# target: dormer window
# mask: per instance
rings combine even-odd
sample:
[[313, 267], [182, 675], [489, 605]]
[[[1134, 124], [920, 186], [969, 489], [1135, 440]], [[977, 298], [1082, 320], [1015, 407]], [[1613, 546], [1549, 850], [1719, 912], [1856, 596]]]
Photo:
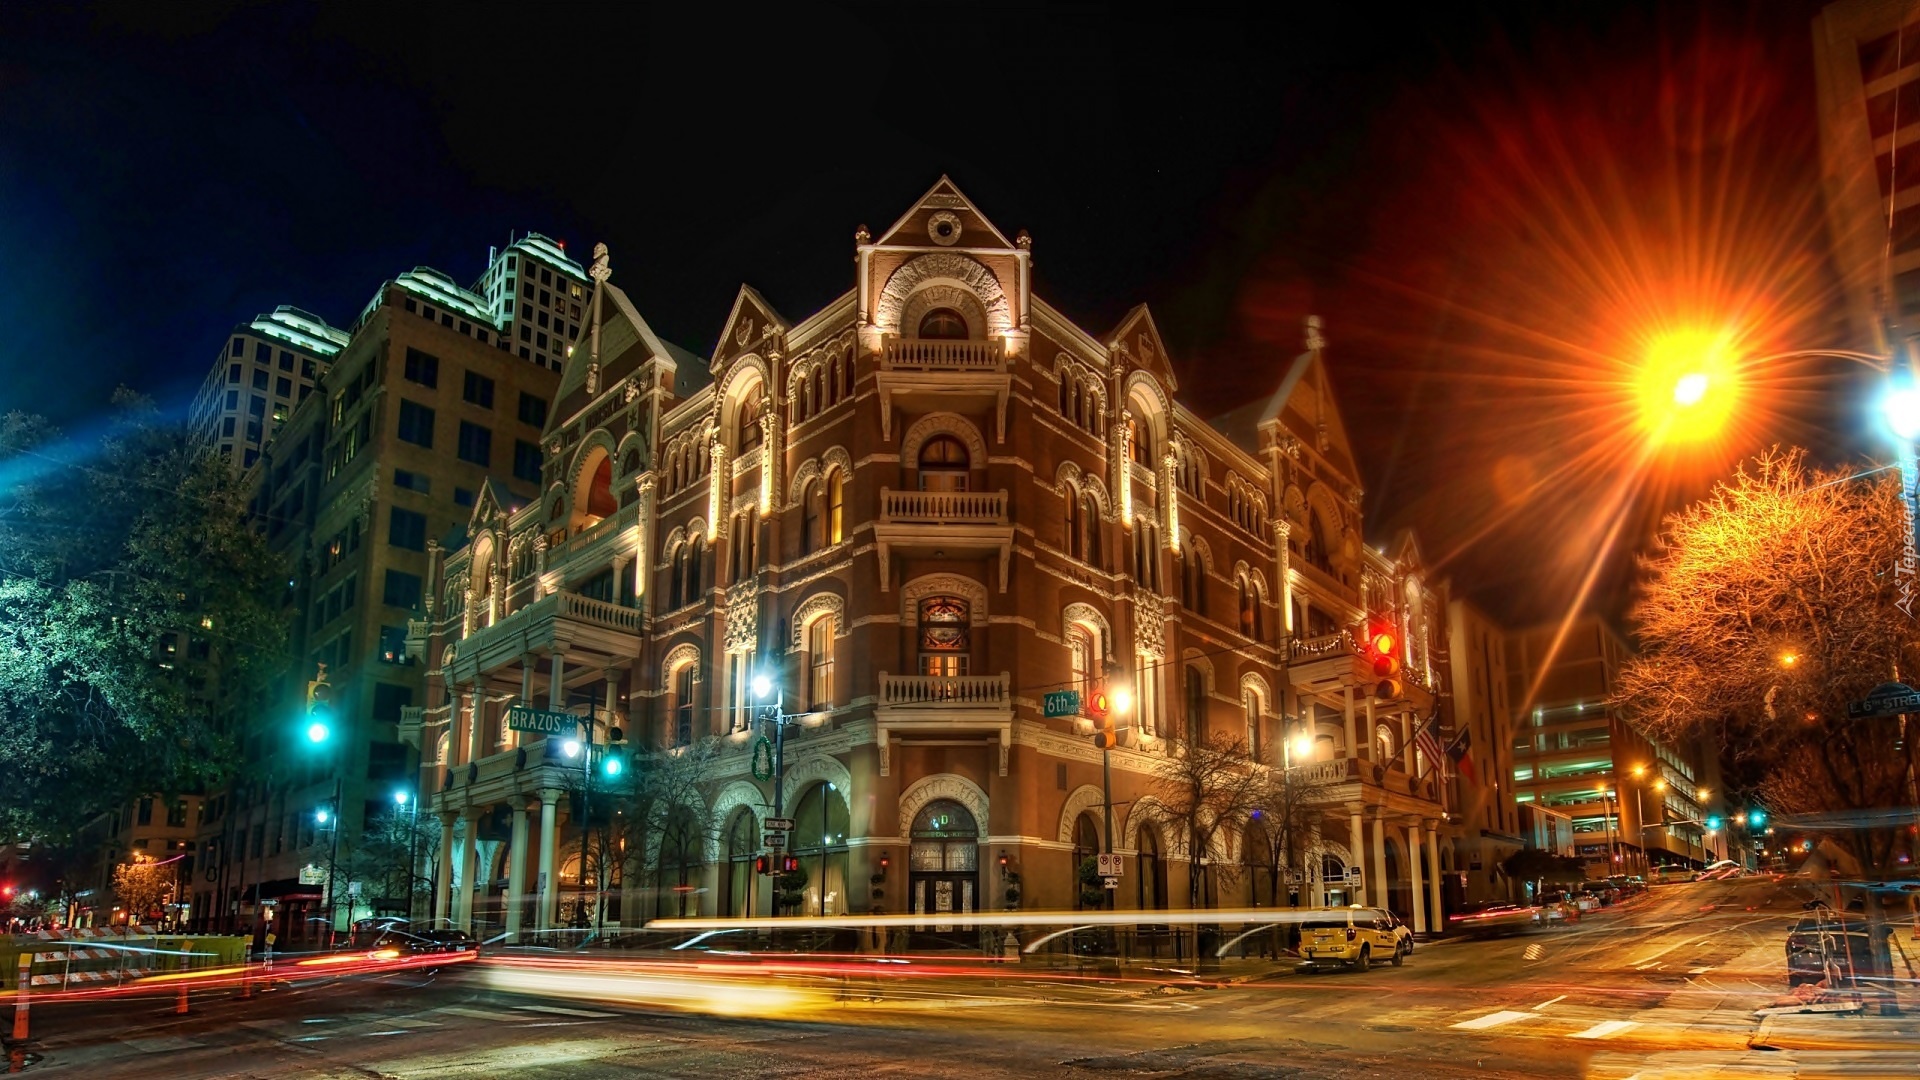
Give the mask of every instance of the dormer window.
[[968, 323], [955, 311], [948, 308], [938, 308], [929, 312], [922, 318], [918, 330], [918, 338], [930, 340], [966, 340], [969, 336]]

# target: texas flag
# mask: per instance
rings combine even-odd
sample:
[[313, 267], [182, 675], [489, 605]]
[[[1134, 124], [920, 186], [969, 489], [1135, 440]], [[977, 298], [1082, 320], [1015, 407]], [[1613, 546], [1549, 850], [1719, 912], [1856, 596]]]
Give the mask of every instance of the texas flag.
[[1447, 755], [1454, 765], [1458, 773], [1476, 785], [1480, 783], [1477, 778], [1470, 753], [1471, 745], [1470, 729], [1464, 727], [1458, 736], [1447, 749]]

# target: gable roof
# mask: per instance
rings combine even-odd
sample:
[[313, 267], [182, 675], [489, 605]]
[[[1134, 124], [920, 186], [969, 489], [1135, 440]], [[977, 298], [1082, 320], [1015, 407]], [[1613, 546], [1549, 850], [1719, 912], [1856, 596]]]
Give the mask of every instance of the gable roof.
[[1111, 349], [1116, 353], [1124, 350], [1132, 356], [1136, 366], [1154, 374], [1163, 381], [1170, 397], [1179, 390], [1165, 343], [1146, 304], [1142, 303], [1129, 310], [1108, 337]]
[[[699, 368], [701, 363], [686, 350], [672, 346], [657, 336], [635, 307], [626, 293], [609, 280], [598, 284], [603, 291], [600, 330], [600, 388], [612, 385], [655, 357], [674, 359], [683, 378], [688, 367]], [[583, 324], [563, 367], [560, 385], [549, 419], [549, 431], [565, 422], [587, 404], [586, 381], [591, 362], [592, 326]]]
[[[911, 246], [925, 246], [930, 240], [923, 231], [909, 229], [910, 225], [923, 215], [941, 210], [957, 211], [962, 218], [962, 234], [964, 238], [968, 225], [977, 224], [1001, 247], [1012, 249], [1015, 245], [962, 193], [945, 173], [874, 241], [878, 244], [900, 243]], [[970, 242], [963, 245], [974, 248], [994, 245]]]
[[753, 350], [771, 331], [784, 335], [791, 327], [790, 322], [780, 315], [764, 297], [751, 286], [743, 283], [739, 288], [709, 362], [710, 373], [717, 374], [725, 360], [737, 354]]

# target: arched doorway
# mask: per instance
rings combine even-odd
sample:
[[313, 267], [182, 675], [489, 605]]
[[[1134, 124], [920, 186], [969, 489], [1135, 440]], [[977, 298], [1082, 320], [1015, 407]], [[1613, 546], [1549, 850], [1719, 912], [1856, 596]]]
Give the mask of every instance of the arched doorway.
[[755, 914], [757, 876], [754, 871], [754, 862], [760, 851], [760, 841], [753, 812], [743, 808], [734, 818], [726, 833], [725, 864], [720, 912], [724, 915], [745, 918]]
[[1384, 842], [1386, 867], [1387, 899], [1386, 906], [1410, 924], [1412, 915], [1410, 880], [1406, 870], [1404, 854], [1395, 837], [1389, 836]]
[[[911, 825], [909, 859], [909, 901], [913, 914], [944, 915], [954, 913], [969, 914], [977, 909], [979, 832], [974, 816], [967, 808], [954, 800], [940, 799], [928, 803], [915, 817]], [[935, 922], [935, 930], [945, 928]]]
[[1324, 853], [1321, 859], [1321, 878], [1324, 889], [1324, 905], [1330, 907], [1344, 907], [1359, 901], [1357, 889], [1349, 889], [1345, 882], [1347, 866], [1341, 857], [1332, 853]]
[[1248, 882], [1248, 898], [1251, 906], [1280, 906], [1284, 901], [1277, 878], [1276, 854], [1264, 821], [1256, 817], [1250, 821], [1241, 838], [1242, 867]]
[[1083, 811], [1075, 821], [1073, 834], [1074, 844], [1070, 869], [1070, 894], [1077, 909], [1106, 908], [1106, 892], [1098, 875], [1089, 872], [1089, 863], [1097, 863], [1100, 846], [1097, 826], [1091, 814]]
[[696, 885], [702, 861], [700, 828], [692, 812], [684, 808], [676, 808], [668, 817], [666, 825], [662, 832], [656, 876], [656, 916], [661, 917], [686, 917], [700, 913]]
[[835, 915], [848, 913], [849, 853], [847, 843], [849, 813], [845, 799], [832, 782], [816, 784], [803, 795], [793, 815], [795, 824], [791, 853], [799, 859], [799, 870], [793, 875], [783, 875], [778, 881], [779, 914]]
[[1167, 906], [1166, 866], [1161, 851], [1161, 843], [1155, 828], [1149, 824], [1141, 829], [1138, 840], [1138, 906], [1140, 910], [1164, 910]]

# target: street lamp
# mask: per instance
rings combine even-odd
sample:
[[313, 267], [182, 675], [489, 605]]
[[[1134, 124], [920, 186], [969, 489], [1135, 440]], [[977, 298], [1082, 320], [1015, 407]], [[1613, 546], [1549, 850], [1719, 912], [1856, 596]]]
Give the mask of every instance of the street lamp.
[[418, 872], [417, 850], [418, 828], [417, 818], [418, 808], [418, 800], [411, 797], [410, 793], [403, 789], [394, 791], [394, 799], [399, 806], [408, 810], [409, 815], [408, 828], [408, 860], [404, 886], [408, 903], [407, 917], [410, 925], [414, 918], [415, 883]]

